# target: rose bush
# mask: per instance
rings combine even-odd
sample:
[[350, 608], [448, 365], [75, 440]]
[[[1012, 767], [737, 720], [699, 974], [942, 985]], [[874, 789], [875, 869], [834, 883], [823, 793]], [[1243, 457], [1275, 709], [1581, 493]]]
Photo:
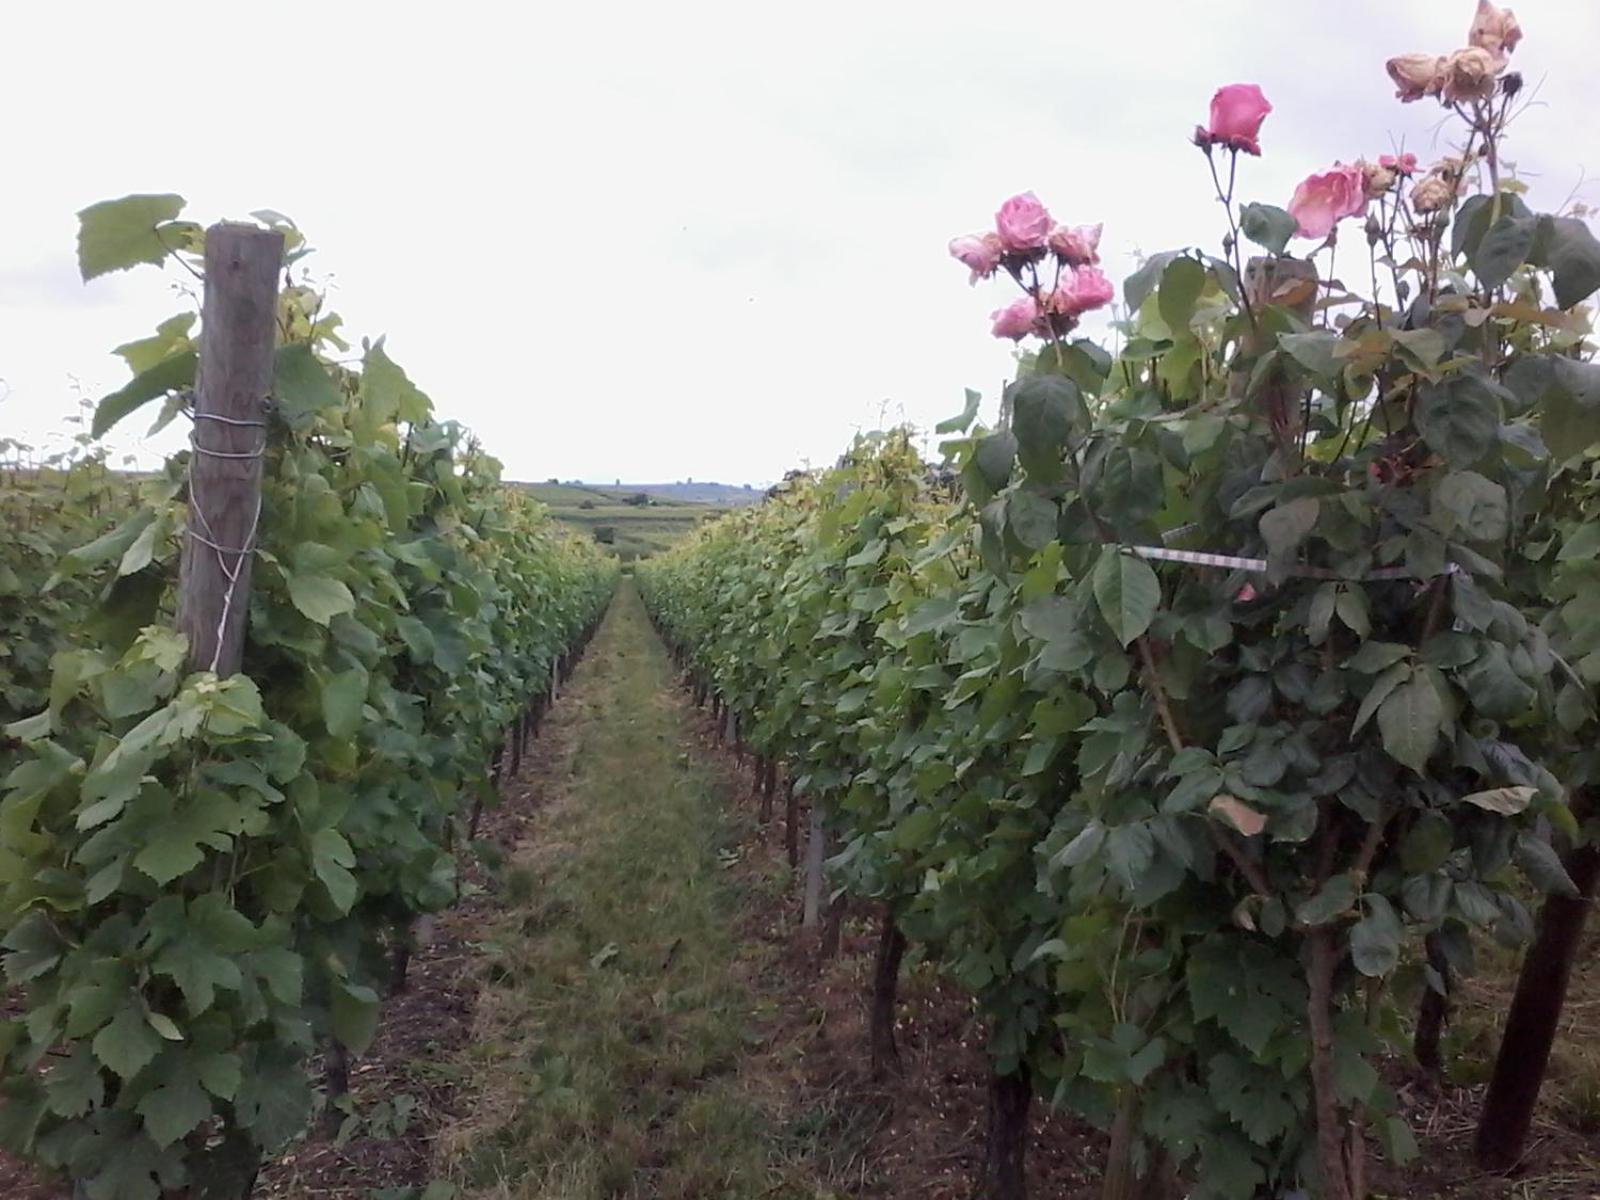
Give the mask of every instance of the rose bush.
[[[1371, 1148], [1402, 1163], [1416, 1146], [1384, 1067], [1414, 1028], [1422, 1070], [1429, 1013], [1486, 941], [1518, 946], [1533, 928], [1530, 895], [1578, 896], [1562, 852], [1586, 836], [1569, 800], [1592, 790], [1600, 642], [1600, 539], [1590, 533], [1600, 455], [1600, 381], [1587, 306], [1600, 284], [1600, 242], [1576, 215], [1533, 212], [1500, 164], [1520, 81], [1502, 68], [1521, 35], [1509, 13], [1483, 4], [1463, 52], [1389, 62], [1404, 101], [1438, 94], [1459, 122], [1459, 144], [1424, 173], [1406, 152], [1310, 175], [1286, 209], [1234, 199], [1238, 155], [1256, 153], [1266, 99], [1247, 84], [1219, 90], [1211, 124], [1195, 133], [1228, 221], [1220, 255], [1189, 247], [1149, 256], [1123, 286], [1117, 355], [1069, 333], [1112, 290], [1031, 195], [1008, 203], [1000, 263], [1022, 295], [995, 315], [995, 334], [1024, 342], [997, 428], [973, 426], [978, 400], [942, 429], [965, 496], [953, 504], [898, 437], [864, 442], [819, 481], [800, 481], [765, 510], [734, 517], [643, 572], [650, 606], [689, 662], [783, 755], [840, 840], [834, 879], [884, 906], [886, 936], [898, 929], [972, 992], [987, 1023], [995, 1074], [990, 1147], [1012, 1145], [1031, 1092], [1110, 1130], [1105, 1193], [1239, 1200], [1308, 1189], [1322, 1200], [1358, 1200], [1372, 1188]], [[1332, 279], [1333, 230], [1362, 212], [1371, 286], [1361, 295]], [[986, 1195], [1017, 1195], [1019, 1173], [995, 1170]], [[1307, 256], [1287, 252], [1295, 233], [1321, 240]]]

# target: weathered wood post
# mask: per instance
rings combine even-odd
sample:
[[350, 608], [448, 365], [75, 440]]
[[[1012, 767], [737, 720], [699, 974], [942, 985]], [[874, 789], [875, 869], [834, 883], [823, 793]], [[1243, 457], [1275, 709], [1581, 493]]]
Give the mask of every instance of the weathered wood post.
[[826, 854], [827, 832], [822, 809], [821, 797], [813, 794], [810, 812], [810, 823], [806, 854], [802, 911], [802, 927], [815, 928], [819, 923], [823, 902], [824, 880], [824, 861]]
[[230, 676], [241, 667], [253, 560], [261, 502], [262, 453], [266, 434], [266, 400], [272, 385], [276, 331], [276, 299], [284, 242], [282, 234], [252, 226], [222, 223], [207, 230], [204, 255], [205, 282], [190, 465], [187, 528], [180, 569], [176, 624], [188, 639], [190, 668]]

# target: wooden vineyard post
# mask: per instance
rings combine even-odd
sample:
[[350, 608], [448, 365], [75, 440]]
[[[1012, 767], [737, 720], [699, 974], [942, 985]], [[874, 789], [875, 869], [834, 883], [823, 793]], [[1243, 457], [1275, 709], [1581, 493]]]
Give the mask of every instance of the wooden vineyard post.
[[811, 803], [809, 836], [806, 851], [802, 915], [802, 927], [814, 928], [819, 924], [823, 899], [824, 871], [824, 861], [826, 850], [826, 831], [820, 798], [814, 796]]
[[[1479, 1121], [1475, 1146], [1478, 1165], [1486, 1171], [1505, 1172], [1516, 1168], [1526, 1149], [1536, 1105], [1560, 1023], [1573, 968], [1581, 949], [1587, 915], [1600, 883], [1600, 847], [1591, 842], [1569, 851], [1562, 861], [1576, 888], [1576, 895], [1549, 894], [1539, 915], [1535, 940], [1527, 951], [1506, 1019], [1501, 1043]], [[1576, 789], [1572, 801], [1573, 815], [1582, 823], [1600, 809], [1600, 797], [1586, 787]]]
[[204, 255], [205, 285], [189, 477], [187, 532], [181, 560], [177, 613], [177, 626], [188, 638], [190, 668], [228, 676], [239, 671], [242, 661], [253, 555], [260, 519], [262, 460], [266, 431], [265, 407], [273, 376], [278, 278], [284, 247], [282, 234], [249, 226], [223, 223], [207, 230]]

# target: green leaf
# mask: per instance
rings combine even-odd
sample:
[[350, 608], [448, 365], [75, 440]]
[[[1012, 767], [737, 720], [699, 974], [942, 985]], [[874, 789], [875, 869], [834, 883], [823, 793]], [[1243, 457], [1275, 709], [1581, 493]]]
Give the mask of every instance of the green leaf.
[[1516, 862], [1532, 883], [1546, 893], [1572, 898], [1579, 897], [1578, 888], [1570, 876], [1560, 856], [1547, 840], [1530, 832], [1524, 832], [1518, 836], [1515, 854]]
[[955, 596], [934, 597], [922, 602], [906, 616], [902, 628], [907, 637], [911, 637], [944, 629], [959, 619], [960, 598]]
[[1016, 457], [1018, 445], [1015, 435], [1008, 429], [981, 437], [974, 446], [971, 457], [963, 470], [963, 481], [974, 502], [979, 505], [986, 504], [1009, 480]]
[[1332, 379], [1338, 376], [1343, 365], [1335, 353], [1344, 340], [1339, 334], [1329, 331], [1318, 330], [1309, 332], [1281, 334], [1278, 340], [1279, 346], [1304, 368], [1322, 379]]
[[1147, 297], [1154, 291], [1167, 265], [1178, 256], [1178, 252], [1170, 251], [1155, 254], [1147, 258], [1139, 268], [1124, 281], [1124, 300], [1130, 314], [1137, 313]]
[[1332, 921], [1354, 907], [1358, 893], [1352, 876], [1347, 873], [1342, 873], [1329, 879], [1317, 893], [1298, 905], [1295, 910], [1296, 921], [1308, 926], [1319, 926]]
[[194, 386], [198, 361], [198, 355], [192, 351], [183, 351], [162, 360], [136, 376], [120, 389], [104, 397], [97, 403], [91, 426], [91, 435], [96, 438], [102, 437], [121, 420], [150, 401], [174, 391]]
[[302, 614], [320, 625], [327, 626], [335, 616], [355, 611], [355, 600], [347, 585], [332, 576], [297, 572], [289, 574], [287, 582], [291, 601]]
[[1402, 922], [1387, 899], [1380, 895], [1373, 894], [1366, 897], [1367, 914], [1351, 928], [1350, 938], [1352, 961], [1360, 973], [1369, 977], [1379, 977], [1389, 974], [1398, 965], [1404, 932]]
[[335, 382], [310, 346], [304, 343], [293, 343], [279, 348], [275, 354], [272, 396], [279, 409], [293, 426], [320, 410], [340, 407], [343, 398]]
[[1281, 503], [1264, 513], [1259, 521], [1259, 528], [1271, 559], [1280, 560], [1287, 558], [1306, 538], [1316, 525], [1320, 512], [1320, 500], [1313, 496], [1307, 496]]
[[1241, 209], [1240, 229], [1245, 237], [1276, 255], [1285, 253], [1289, 241], [1296, 233], [1298, 226], [1296, 219], [1289, 212], [1274, 206], [1258, 203], [1249, 203]]
[[1352, 729], [1352, 733], [1358, 732], [1399, 686], [1411, 677], [1414, 668], [1407, 662], [1398, 662], [1376, 677], [1359, 706]]
[[1508, 502], [1504, 488], [1478, 473], [1471, 471], [1451, 471], [1440, 481], [1434, 496], [1436, 506], [1450, 516], [1452, 528], [1467, 540], [1479, 542], [1499, 542], [1506, 536], [1508, 525]]
[[195, 313], [183, 313], [161, 322], [155, 335], [123, 344], [112, 351], [124, 360], [135, 375], [141, 374], [176, 352], [193, 348], [193, 339], [188, 335], [196, 319]]
[[162, 1049], [162, 1040], [148, 1023], [142, 1003], [131, 1000], [120, 1009], [115, 1018], [96, 1035], [91, 1044], [95, 1055], [100, 1062], [125, 1080], [130, 1079], [151, 1062]]
[[1439, 813], [1428, 811], [1420, 817], [1407, 833], [1401, 847], [1401, 857], [1404, 868], [1409, 874], [1427, 874], [1443, 866], [1454, 846], [1454, 832], [1450, 821]]
[[319, 881], [324, 885], [333, 904], [341, 912], [348, 912], [354, 903], [359, 891], [359, 884], [349, 869], [355, 865], [354, 854], [345, 838], [335, 829], [323, 829], [312, 837], [313, 870]]
[[359, 730], [363, 722], [363, 710], [368, 692], [369, 678], [367, 671], [359, 666], [335, 674], [321, 688], [321, 699], [324, 721], [329, 735], [338, 738], [348, 738]]
[[1600, 244], [1585, 221], [1574, 218], [1541, 216], [1540, 258], [1553, 274], [1555, 299], [1558, 307], [1566, 309], [1582, 302], [1600, 288]]
[[9, 952], [5, 956], [5, 976], [11, 984], [21, 984], [45, 974], [60, 961], [66, 946], [43, 910], [35, 909], [25, 915], [6, 933], [3, 944]]
[[153, 972], [172, 978], [181, 991], [191, 1015], [198, 1016], [208, 1010], [214, 1002], [216, 989], [237, 990], [242, 982], [240, 970], [231, 957], [217, 953], [193, 936], [176, 938], [165, 946], [152, 964]]
[[[1238, 1055], [1225, 1053], [1213, 1056], [1208, 1063], [1207, 1083], [1210, 1093], [1218, 1105], [1255, 1144], [1265, 1146], [1289, 1132], [1297, 1120], [1295, 1097], [1280, 1071], [1250, 1062]], [[1236, 1194], [1242, 1196], [1252, 1194], [1253, 1190]]]
[[144, 1120], [146, 1131], [159, 1146], [164, 1148], [186, 1136], [212, 1115], [212, 1100], [189, 1069], [177, 1071], [176, 1076], [146, 1094], [136, 1108]]
[[334, 1036], [352, 1052], [359, 1055], [367, 1050], [376, 1034], [380, 1013], [380, 1003], [377, 993], [368, 987], [336, 981], [332, 990], [330, 1017]]
[[170, 251], [157, 230], [163, 223], [174, 220], [182, 210], [185, 202], [181, 196], [170, 194], [137, 194], [88, 206], [79, 212], [78, 258], [81, 275], [85, 282], [109, 272], [127, 269], [142, 263], [161, 264]]
[[1159, 580], [1150, 566], [1139, 558], [1109, 547], [1099, 558], [1093, 570], [1092, 583], [1094, 597], [1101, 613], [1123, 646], [1127, 646], [1148, 629], [1161, 600]]
[[1011, 386], [1007, 392], [1012, 409], [1011, 430], [1015, 437], [1018, 459], [1031, 478], [1043, 481], [1056, 479], [1060, 473], [1062, 452], [1074, 428], [1087, 424], [1087, 413], [1079, 387], [1064, 375], [1033, 375]]
[[151, 1140], [142, 1138], [123, 1138], [118, 1140], [116, 1152], [106, 1157], [105, 1164], [83, 1187], [88, 1200], [159, 1200], [163, 1191], [154, 1177], [165, 1174], [162, 1151]]
[[1536, 234], [1539, 228], [1540, 218], [1532, 215], [1518, 216], [1507, 214], [1500, 217], [1487, 231], [1468, 258], [1481, 286], [1491, 289], [1499, 287], [1527, 260], [1533, 249]]
[[1503, 815], [1515, 815], [1525, 810], [1537, 794], [1537, 788], [1530, 786], [1510, 786], [1475, 792], [1461, 796], [1461, 801], [1491, 812]]
[[1412, 648], [1404, 644], [1378, 641], [1363, 642], [1362, 647], [1344, 664], [1348, 669], [1365, 674], [1377, 674], [1408, 658]]
[[272, 1057], [263, 1056], [263, 1060], [253, 1072], [247, 1072], [236, 1099], [236, 1110], [240, 1122], [268, 1154], [273, 1154], [303, 1129], [311, 1113], [314, 1098], [300, 1065], [282, 1051]]
[[1503, 408], [1498, 397], [1485, 383], [1471, 375], [1455, 374], [1441, 382], [1424, 384], [1417, 413], [1418, 425], [1428, 445], [1455, 467], [1471, 467], [1497, 443]]
[[1385, 750], [1391, 757], [1422, 774], [1445, 723], [1444, 705], [1429, 674], [1419, 670], [1387, 696], [1377, 710], [1377, 721]]
[[1194, 258], [1182, 256], [1172, 260], [1163, 270], [1157, 298], [1158, 309], [1163, 320], [1175, 336], [1188, 329], [1198, 301], [1206, 286], [1207, 274], [1203, 265]]
[[83, 1115], [104, 1103], [105, 1085], [100, 1068], [88, 1045], [81, 1042], [63, 1059], [56, 1060], [44, 1075], [44, 1087], [50, 1111], [60, 1116], [71, 1117]]
[[965, 389], [965, 405], [962, 412], [935, 425], [935, 433], [946, 434], [966, 431], [976, 417], [981, 401], [981, 394], [971, 389]]

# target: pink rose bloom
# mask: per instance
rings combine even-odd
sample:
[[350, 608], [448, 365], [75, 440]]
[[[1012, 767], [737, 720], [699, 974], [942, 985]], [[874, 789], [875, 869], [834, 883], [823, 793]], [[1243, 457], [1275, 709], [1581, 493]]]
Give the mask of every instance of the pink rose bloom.
[[1108, 278], [1097, 267], [1081, 266], [1062, 277], [1049, 301], [1050, 311], [1073, 319], [1086, 312], [1101, 308], [1110, 303], [1114, 296], [1114, 289]]
[[1272, 108], [1257, 84], [1231, 84], [1218, 89], [1211, 100], [1209, 124], [1205, 131], [1207, 141], [1254, 155], [1260, 155], [1258, 136], [1261, 125]]
[[1102, 224], [1071, 227], [1056, 225], [1047, 238], [1049, 248], [1069, 267], [1096, 265], [1100, 261], [1097, 250], [1103, 228]]
[[1363, 171], [1359, 165], [1336, 164], [1330, 171], [1309, 176], [1298, 185], [1287, 209], [1297, 222], [1299, 237], [1326, 238], [1340, 220], [1365, 212], [1368, 201]]
[[1407, 103], [1441, 92], [1444, 80], [1445, 57], [1439, 55], [1414, 53], [1391, 58], [1386, 62], [1386, 69], [1397, 88], [1396, 97]]
[[1511, 9], [1501, 9], [1488, 0], [1478, 0], [1477, 12], [1469, 32], [1468, 45], [1488, 52], [1494, 60], [1498, 69], [1503, 70], [1508, 65], [1509, 57], [1523, 36], [1520, 26]]
[[1049, 213], [1032, 192], [1026, 192], [1006, 200], [996, 214], [996, 230], [1005, 250], [1011, 252], [1026, 252], [1044, 248], [1053, 223]]
[[998, 267], [1003, 251], [998, 234], [984, 233], [953, 238], [949, 244], [949, 253], [971, 270], [970, 282], [991, 276]]
[[1417, 156], [1413, 153], [1407, 152], [1400, 155], [1381, 155], [1378, 161], [1380, 166], [1391, 170], [1401, 176], [1410, 176], [1416, 171], [1418, 163]]
[[998, 338], [1008, 338], [1019, 340], [1033, 332], [1040, 315], [1040, 308], [1032, 296], [1023, 296], [1006, 307], [991, 313], [993, 335]]

